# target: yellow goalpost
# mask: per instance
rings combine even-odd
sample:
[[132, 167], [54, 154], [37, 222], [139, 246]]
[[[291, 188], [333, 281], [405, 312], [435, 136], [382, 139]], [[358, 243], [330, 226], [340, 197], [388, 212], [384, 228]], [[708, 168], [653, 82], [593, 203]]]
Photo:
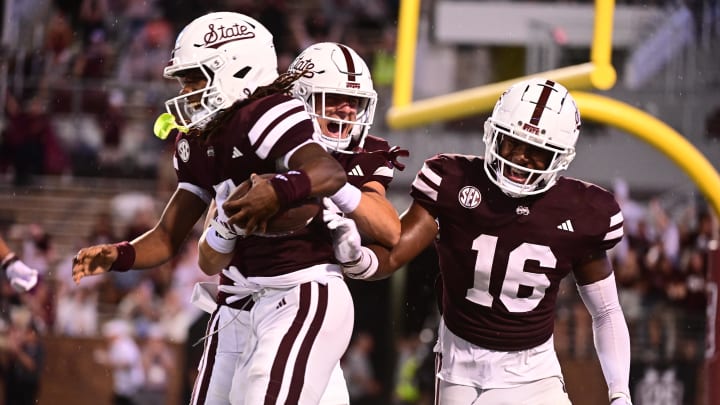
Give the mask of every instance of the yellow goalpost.
[[[720, 175], [702, 154], [681, 135], [666, 124], [639, 109], [610, 98], [580, 91], [590, 89], [609, 90], [616, 83], [616, 72], [611, 62], [614, 0], [596, 0], [593, 37], [589, 62], [535, 74], [560, 82], [571, 90], [583, 118], [617, 127], [635, 136], [659, 150], [689, 176], [710, 203], [717, 215], [720, 216]], [[500, 94], [511, 84], [529, 77], [489, 84], [448, 94], [416, 101], [412, 101], [412, 88], [414, 81], [415, 52], [421, 0], [401, 0], [396, 55], [395, 78], [393, 88], [393, 103], [386, 116], [386, 121], [391, 128], [396, 129], [415, 127], [435, 122], [457, 119], [491, 110]]]

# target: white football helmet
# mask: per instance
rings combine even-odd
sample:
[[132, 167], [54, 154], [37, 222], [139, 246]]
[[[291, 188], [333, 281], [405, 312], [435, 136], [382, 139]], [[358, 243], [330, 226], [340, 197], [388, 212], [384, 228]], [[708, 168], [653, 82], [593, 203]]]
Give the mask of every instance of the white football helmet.
[[271, 84], [278, 76], [277, 67], [277, 58], [272, 35], [263, 25], [254, 19], [243, 14], [231, 12], [214, 12], [195, 19], [184, 28], [178, 36], [168, 65], [164, 70], [164, 77], [169, 78], [179, 78], [188, 70], [199, 69], [207, 79], [206, 88], [172, 98], [165, 103], [167, 111], [175, 116], [179, 124], [188, 128], [203, 128], [218, 111], [228, 108], [237, 101], [247, 99], [258, 87]]
[[[377, 100], [377, 94], [373, 86], [369, 68], [361, 57], [352, 49], [342, 44], [326, 42], [312, 45], [304, 50], [290, 65], [290, 72], [306, 72], [293, 85], [292, 94], [306, 103], [307, 110], [314, 119], [321, 118], [336, 123], [339, 127], [338, 133], [343, 134], [343, 126], [352, 125], [349, 136], [338, 138], [326, 135], [317, 130], [319, 140], [330, 149], [342, 152], [348, 150], [354, 139], [356, 146], [362, 147], [366, 136], [373, 122]], [[325, 115], [325, 103], [327, 94], [336, 94], [353, 96], [359, 99], [357, 119], [353, 121]]]
[[[498, 100], [491, 115], [487, 120], [484, 127], [485, 159], [485, 170], [489, 178], [502, 189], [504, 193], [513, 197], [522, 197], [541, 193], [546, 191], [556, 183], [559, 172], [566, 169], [575, 156], [575, 145], [578, 138], [581, 124], [579, 111], [574, 100], [565, 87], [553, 81], [540, 78], [535, 78], [512, 85]], [[533, 170], [513, 163], [500, 155], [500, 145], [505, 135], [552, 153], [551, 158], [545, 170]], [[527, 174], [523, 183], [511, 180], [504, 174], [510, 170]]]

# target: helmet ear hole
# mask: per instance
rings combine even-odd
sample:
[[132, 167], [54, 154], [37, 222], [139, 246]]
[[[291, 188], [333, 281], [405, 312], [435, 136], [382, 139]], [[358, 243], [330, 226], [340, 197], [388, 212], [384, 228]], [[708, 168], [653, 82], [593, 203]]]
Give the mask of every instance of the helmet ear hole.
[[232, 76], [239, 79], [242, 79], [249, 73], [252, 68], [250, 66], [246, 66], [238, 71]]

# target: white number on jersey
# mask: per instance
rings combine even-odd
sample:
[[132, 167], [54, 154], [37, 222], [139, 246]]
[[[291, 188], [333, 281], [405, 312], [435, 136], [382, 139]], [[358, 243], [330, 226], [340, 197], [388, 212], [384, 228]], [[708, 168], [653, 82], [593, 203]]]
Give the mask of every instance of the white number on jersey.
[[[524, 270], [526, 260], [537, 260], [541, 267], [554, 268], [557, 262], [556, 258], [548, 246], [527, 243], [523, 243], [509, 253], [507, 266], [499, 298], [509, 312], [527, 312], [535, 309], [544, 296], [546, 290], [551, 284], [549, 278], [544, 274], [531, 273]], [[494, 299], [490, 292], [490, 285], [492, 265], [495, 259], [498, 237], [489, 235], [481, 235], [473, 241], [472, 250], [476, 251], [477, 255], [474, 272], [474, 283], [473, 288], [467, 290], [466, 298], [474, 303], [490, 308]], [[520, 286], [532, 287], [532, 293], [527, 297], [522, 298], [518, 296]]]

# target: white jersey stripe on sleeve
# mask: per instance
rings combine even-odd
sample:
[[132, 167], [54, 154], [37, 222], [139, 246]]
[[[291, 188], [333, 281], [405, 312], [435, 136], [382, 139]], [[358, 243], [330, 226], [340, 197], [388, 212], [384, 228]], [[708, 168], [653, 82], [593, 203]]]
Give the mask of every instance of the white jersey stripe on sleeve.
[[272, 148], [276, 143], [288, 130], [304, 120], [309, 120], [310, 118], [308, 113], [304, 110], [302, 110], [287, 117], [275, 126], [262, 141], [262, 143], [256, 148], [256, 154], [262, 159], [266, 159], [272, 149]]
[[300, 101], [295, 99], [293, 100], [289, 100], [276, 105], [264, 113], [257, 121], [250, 130], [248, 135], [251, 143], [254, 145], [269, 126], [281, 115], [292, 109], [302, 105]]
[[441, 183], [442, 179], [442, 178], [433, 171], [426, 165], [428, 164], [423, 164], [423, 166], [419, 172], [423, 175], [431, 182], [436, 186], [439, 187]]
[[438, 190], [443, 179], [433, 171], [425, 163], [419, 173], [415, 178], [412, 185], [413, 187], [424, 194], [433, 201], [437, 201], [438, 195]]
[[201, 199], [207, 204], [209, 204], [212, 198], [212, 195], [206, 191], [206, 190], [191, 183], [185, 182], [180, 182], [177, 187], [178, 189], [182, 189], [192, 193], [199, 197]]
[[623, 212], [618, 212], [617, 214], [613, 215], [610, 219], [610, 227], [613, 227], [618, 224], [623, 222], [624, 220], [622, 213]]
[[438, 191], [432, 187], [422, 178], [418, 176], [413, 183], [412, 186], [424, 194], [433, 201], [437, 201]]
[[624, 227], [619, 227], [618, 229], [608, 232], [605, 236], [603, 240], [607, 241], [608, 240], [612, 240], [617, 239], [622, 237], [624, 233], [623, 228]]

